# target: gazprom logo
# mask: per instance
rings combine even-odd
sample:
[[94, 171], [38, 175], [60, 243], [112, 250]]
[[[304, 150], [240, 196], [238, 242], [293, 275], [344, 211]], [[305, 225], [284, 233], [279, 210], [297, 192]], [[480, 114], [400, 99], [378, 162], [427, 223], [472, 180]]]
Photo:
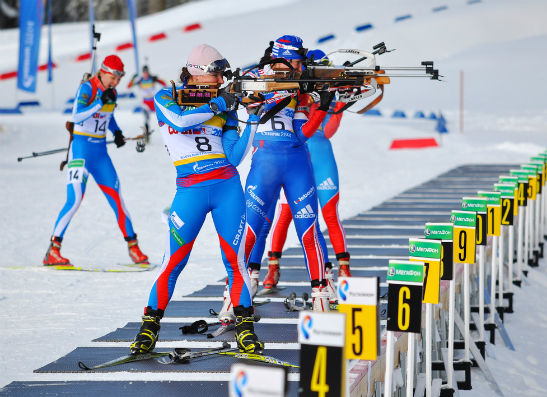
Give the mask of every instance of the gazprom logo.
[[416, 247], [413, 243], [412, 245], [410, 245], [409, 249], [410, 253], [412, 253], [416, 252]]
[[301, 324], [301, 330], [305, 338], [305, 339], [309, 339], [310, 336], [313, 323], [311, 316], [307, 315], [308, 316], [305, 316]]
[[344, 280], [340, 283], [339, 288], [339, 294], [343, 301], [345, 301], [347, 298], [347, 292], [349, 288], [349, 282], [348, 284], [347, 280]]
[[247, 384], [247, 376], [245, 372], [246, 371], [238, 371], [234, 376], [232, 380], [232, 388], [234, 393], [237, 397], [241, 397], [242, 396]]

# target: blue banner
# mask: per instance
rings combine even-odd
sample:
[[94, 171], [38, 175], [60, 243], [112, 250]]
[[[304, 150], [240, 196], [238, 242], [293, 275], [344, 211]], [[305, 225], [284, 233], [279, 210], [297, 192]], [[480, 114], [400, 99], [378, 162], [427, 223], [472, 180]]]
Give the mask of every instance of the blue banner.
[[128, 6], [130, 19], [131, 23], [133, 38], [133, 42], [135, 53], [135, 62], [136, 72], [138, 75], [139, 71], [139, 59], [138, 54], [137, 39], [135, 22], [137, 15], [136, 9], [136, 5], [134, 0], [128, 0]]
[[36, 86], [41, 29], [43, 14], [43, 4], [42, 0], [27, 0], [20, 2], [20, 16], [19, 20], [20, 36], [19, 62], [18, 69], [18, 88], [25, 91], [32, 92], [36, 92]]
[[53, 67], [52, 54], [52, 0], [48, 0], [48, 62], [47, 66], [48, 70], [48, 82], [52, 82], [53, 78], [52, 71]]
[[[89, 0], [89, 12], [90, 34], [90, 53], [92, 57], [93, 51], [94, 37], [93, 32], [93, 28], [95, 21], [94, 9], [93, 0]], [[96, 60], [94, 59], [91, 61], [93, 62], [91, 75], [92, 73], [92, 76], [95, 72], [96, 68]]]

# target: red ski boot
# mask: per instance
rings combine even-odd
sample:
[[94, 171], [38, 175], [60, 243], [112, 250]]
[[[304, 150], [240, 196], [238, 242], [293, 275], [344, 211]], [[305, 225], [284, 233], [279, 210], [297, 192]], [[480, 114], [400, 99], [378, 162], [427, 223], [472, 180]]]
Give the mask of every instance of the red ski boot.
[[62, 257], [60, 252], [61, 246], [62, 238], [53, 236], [51, 239], [51, 243], [49, 248], [44, 258], [43, 262], [44, 266], [71, 266], [70, 261], [66, 258]]
[[275, 252], [269, 252], [269, 258], [268, 262], [269, 266], [268, 271], [263, 283], [265, 289], [269, 289], [277, 287], [277, 284], [280, 278], [279, 259], [281, 257], [281, 253]]
[[142, 253], [138, 245], [138, 242], [135, 233], [135, 235], [132, 239], [128, 241], [128, 244], [129, 254], [134, 263], [139, 264], [149, 264], [148, 259], [148, 257]]
[[352, 275], [350, 269], [350, 255], [348, 252], [344, 252], [336, 255], [339, 265], [339, 277], [352, 277]]

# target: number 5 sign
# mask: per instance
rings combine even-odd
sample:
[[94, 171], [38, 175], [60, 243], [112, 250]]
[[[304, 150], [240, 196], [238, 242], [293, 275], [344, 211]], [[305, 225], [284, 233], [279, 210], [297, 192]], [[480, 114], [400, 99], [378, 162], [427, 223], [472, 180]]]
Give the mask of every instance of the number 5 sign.
[[475, 263], [476, 249], [476, 242], [475, 238], [476, 228], [476, 215], [474, 212], [458, 211], [452, 211], [451, 222], [454, 223], [454, 263], [464, 263], [473, 264]]
[[423, 262], [399, 261], [390, 260], [387, 274], [388, 294], [387, 331], [396, 331], [416, 333], [421, 333], [422, 300], [423, 292], [424, 266]]
[[380, 351], [380, 327], [379, 304], [379, 277], [352, 277], [348, 278], [342, 277], [338, 279], [338, 312], [346, 314], [346, 358], [351, 359], [376, 360]]

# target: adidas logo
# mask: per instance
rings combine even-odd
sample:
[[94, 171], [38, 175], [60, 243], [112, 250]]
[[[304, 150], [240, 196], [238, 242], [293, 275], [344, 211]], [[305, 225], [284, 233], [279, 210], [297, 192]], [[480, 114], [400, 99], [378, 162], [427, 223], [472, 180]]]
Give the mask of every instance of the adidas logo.
[[311, 209], [311, 205], [308, 204], [304, 209], [303, 207], [300, 211], [299, 210], [295, 216], [295, 218], [315, 218], [315, 212], [314, 214], [312, 207]]
[[333, 182], [331, 178], [329, 177], [319, 185], [317, 186], [318, 190], [336, 190], [337, 188], [337, 187]]
[[291, 52], [287, 49], [284, 53], [283, 51], [283, 55], [291, 55]]

